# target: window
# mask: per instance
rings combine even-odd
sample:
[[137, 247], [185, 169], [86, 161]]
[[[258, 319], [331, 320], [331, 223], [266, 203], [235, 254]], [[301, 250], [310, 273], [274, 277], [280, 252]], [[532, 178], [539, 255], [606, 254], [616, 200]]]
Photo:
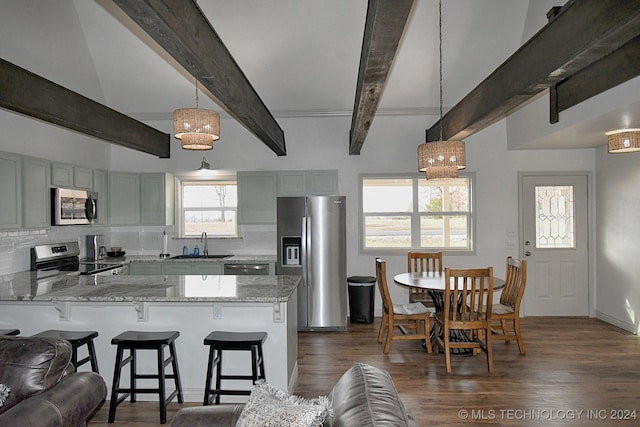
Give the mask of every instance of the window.
[[181, 192], [180, 209], [180, 233], [182, 237], [200, 236], [203, 232], [212, 237], [225, 237], [237, 235], [237, 185], [235, 180], [226, 180], [188, 181], [180, 181]]
[[410, 249], [439, 250], [467, 252], [473, 251], [472, 174], [465, 174], [456, 179], [433, 181], [427, 181], [422, 175], [386, 176], [361, 176], [361, 211], [362, 215], [361, 240], [363, 250], [384, 248], [406, 250]]

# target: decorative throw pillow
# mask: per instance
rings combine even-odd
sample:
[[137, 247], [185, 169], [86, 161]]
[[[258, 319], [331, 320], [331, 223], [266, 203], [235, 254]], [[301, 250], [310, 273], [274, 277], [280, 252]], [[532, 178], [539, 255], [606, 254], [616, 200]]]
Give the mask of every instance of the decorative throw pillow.
[[11, 390], [8, 386], [4, 384], [0, 384], [0, 407], [2, 407], [3, 406], [11, 391]]
[[315, 399], [305, 399], [301, 397], [291, 395], [270, 385], [263, 380], [259, 380], [252, 388], [251, 394], [237, 422], [236, 427], [312, 427], [321, 426], [327, 416], [332, 414], [331, 402], [325, 395]]

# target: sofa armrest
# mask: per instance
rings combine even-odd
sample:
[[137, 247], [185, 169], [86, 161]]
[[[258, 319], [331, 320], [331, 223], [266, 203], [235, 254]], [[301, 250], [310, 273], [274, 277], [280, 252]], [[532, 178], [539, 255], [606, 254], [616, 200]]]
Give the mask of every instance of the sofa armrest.
[[192, 407], [180, 409], [172, 421], [171, 427], [231, 427], [235, 426], [244, 407], [244, 404], [224, 404], [218, 405]]
[[107, 390], [103, 378], [99, 375], [92, 372], [78, 372], [64, 377], [55, 385], [44, 392], [38, 393], [22, 401], [0, 416], [0, 425], [15, 425], [52, 427], [85, 425], [86, 420], [106, 397]]

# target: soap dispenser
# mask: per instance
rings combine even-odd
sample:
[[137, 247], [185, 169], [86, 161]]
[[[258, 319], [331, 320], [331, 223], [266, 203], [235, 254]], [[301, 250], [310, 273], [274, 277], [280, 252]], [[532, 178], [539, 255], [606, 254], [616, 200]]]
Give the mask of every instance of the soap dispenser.
[[188, 247], [186, 246], [187, 245], [183, 246], [183, 249], [182, 254], [185, 256], [187, 256], [189, 253]]
[[199, 256], [200, 251], [198, 246], [196, 245], [194, 249], [194, 256]]

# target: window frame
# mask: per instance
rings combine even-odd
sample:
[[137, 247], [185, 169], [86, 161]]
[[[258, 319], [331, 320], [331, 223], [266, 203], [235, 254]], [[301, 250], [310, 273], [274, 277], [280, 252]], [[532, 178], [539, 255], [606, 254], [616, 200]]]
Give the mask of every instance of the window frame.
[[[175, 186], [176, 190], [175, 195], [175, 216], [177, 219], [178, 237], [184, 239], [191, 239], [200, 238], [200, 236], [190, 235], [185, 235], [185, 208], [183, 204], [183, 198], [184, 186], [194, 182], [200, 185], [215, 185], [216, 182], [235, 182], [237, 192], [238, 182], [236, 175], [210, 176], [204, 176], [186, 175], [184, 176], [175, 176]], [[235, 234], [221, 235], [207, 235], [211, 239], [229, 239], [240, 238], [238, 220], [238, 205], [233, 208], [224, 208], [227, 210], [235, 210]]]
[[[475, 193], [476, 177], [474, 172], [461, 172], [460, 176], [469, 179], [469, 210], [461, 214], [468, 215], [467, 225], [470, 229], [468, 233], [469, 244], [465, 247], [420, 247], [420, 217], [442, 214], [456, 215], [461, 213], [456, 211], [445, 211], [432, 214], [427, 214], [418, 211], [418, 181], [425, 178], [424, 174], [412, 173], [367, 173], [359, 174], [358, 193], [359, 205], [358, 209], [359, 223], [359, 253], [366, 255], [372, 254], [379, 255], [405, 255], [409, 251], [439, 251], [451, 255], [476, 255], [476, 238]], [[412, 179], [412, 198], [413, 208], [411, 212], [380, 212], [377, 216], [391, 216], [396, 215], [409, 216], [411, 223], [411, 247], [366, 247], [366, 234], [365, 225], [366, 215], [364, 211], [363, 188], [364, 181], [368, 179]]]

